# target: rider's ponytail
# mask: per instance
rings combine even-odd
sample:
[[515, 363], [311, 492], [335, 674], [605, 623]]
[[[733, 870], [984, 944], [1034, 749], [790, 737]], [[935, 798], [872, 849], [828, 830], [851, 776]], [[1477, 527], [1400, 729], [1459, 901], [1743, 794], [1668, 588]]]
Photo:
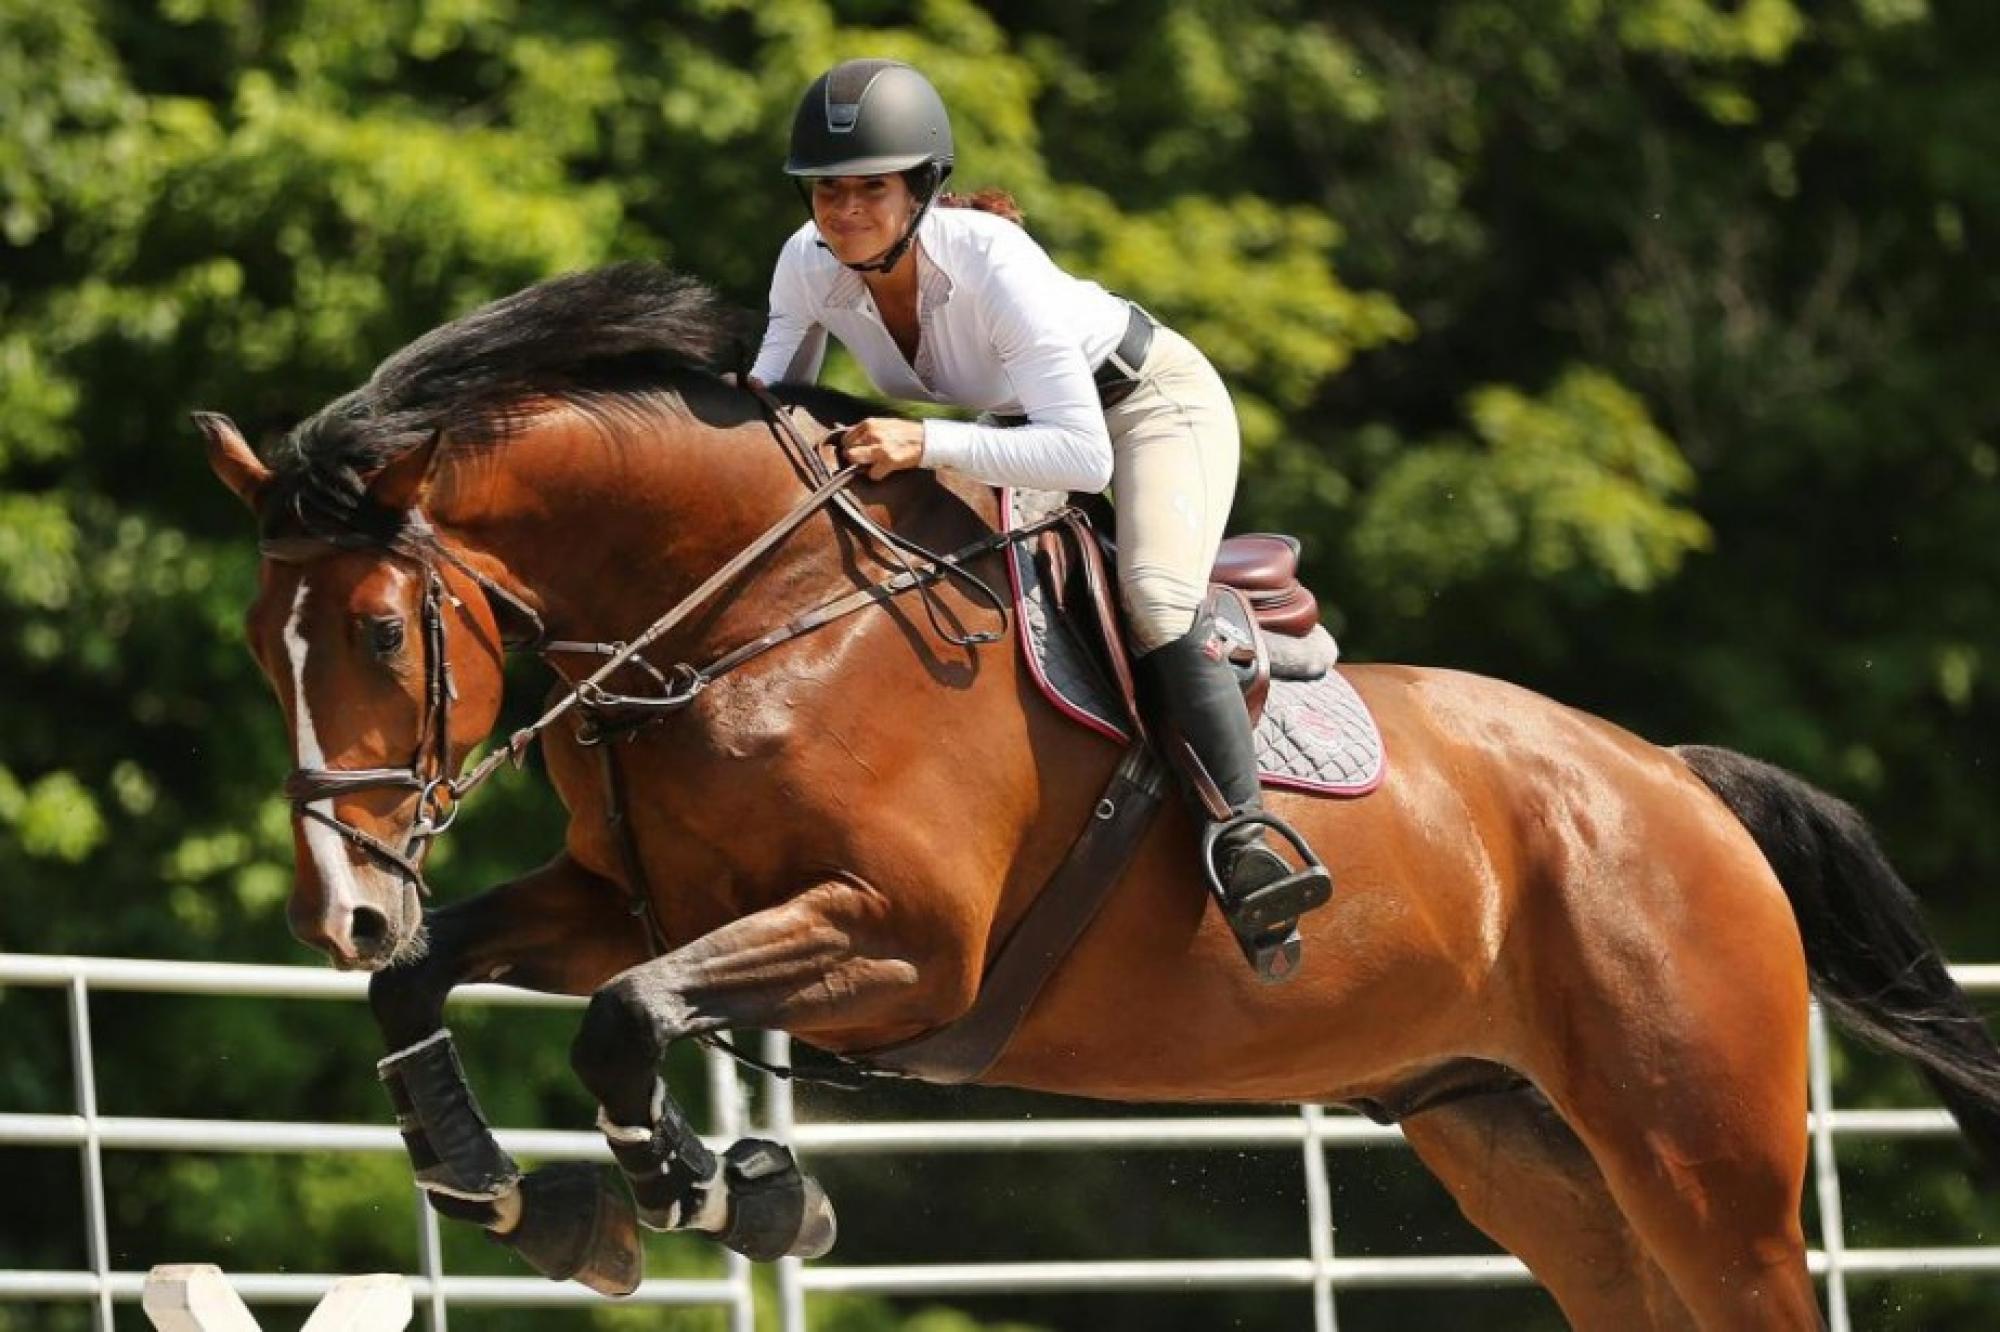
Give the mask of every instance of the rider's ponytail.
[[1008, 191], [995, 188], [984, 188], [970, 193], [942, 192], [934, 205], [940, 208], [969, 208], [994, 214], [1018, 225], [1025, 226], [1024, 213]]

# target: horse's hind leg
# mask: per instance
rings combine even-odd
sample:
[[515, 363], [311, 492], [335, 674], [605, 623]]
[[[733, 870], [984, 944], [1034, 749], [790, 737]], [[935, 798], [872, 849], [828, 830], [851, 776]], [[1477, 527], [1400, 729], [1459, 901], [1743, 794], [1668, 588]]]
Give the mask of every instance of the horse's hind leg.
[[1526, 1088], [1474, 1097], [1423, 1111], [1401, 1122], [1405, 1137], [1474, 1225], [1521, 1259], [1554, 1297], [1571, 1325], [1586, 1332], [1663, 1332], [1694, 1327], [1693, 1320], [1620, 1211], [1589, 1152], [1538, 1091]]
[[[379, 1066], [420, 1185], [440, 1213], [489, 1228], [543, 1273], [557, 1279], [575, 1278], [611, 1294], [637, 1285], [640, 1252], [630, 1200], [616, 1174], [599, 1167], [570, 1164], [544, 1168], [524, 1177], [493, 1136], [477, 1104], [441, 1018], [448, 993], [463, 982], [498, 981], [544, 992], [582, 994], [644, 957], [641, 929], [624, 906], [623, 891], [562, 855], [527, 876], [428, 915], [428, 947], [420, 958], [375, 974], [369, 1001], [390, 1052]], [[591, 1224], [583, 1239], [570, 1218], [580, 1214]]]
[[[1697, 1025], [1709, 1038], [1687, 1034], [1681, 1048], [1633, 1057], [1659, 1033], [1626, 1029], [1630, 1045], [1611, 1049], [1609, 1032], [1569, 1086], [1551, 1090], [1585, 1142], [1625, 1215], [1704, 1329], [1818, 1329], [1823, 1327], [1799, 1216], [1805, 1163], [1805, 1069], [1786, 1047], [1804, 1034], [1769, 1013], [1761, 1026]], [[1761, 1068], [1719, 1066], [1709, 1045], [1733, 1043], [1761, 1049], [1769, 1063]]]
[[1674, 850], [1672, 879], [1654, 875], [1655, 892], [1629, 891], [1624, 912], [1598, 914], [1581, 952], [1593, 965], [1548, 973], [1543, 1010], [1562, 1016], [1546, 1028], [1559, 1044], [1544, 1052], [1541, 1086], [1587, 1146], [1624, 1214], [1704, 1329], [1816, 1329], [1823, 1326], [1799, 1217], [1806, 1165], [1807, 995], [1803, 959], [1789, 906], [1746, 838], [1685, 840]]

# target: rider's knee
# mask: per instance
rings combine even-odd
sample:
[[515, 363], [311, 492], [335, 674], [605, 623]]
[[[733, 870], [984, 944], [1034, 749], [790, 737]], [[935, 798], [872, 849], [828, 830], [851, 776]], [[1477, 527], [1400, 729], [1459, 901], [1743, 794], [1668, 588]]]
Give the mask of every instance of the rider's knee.
[[1185, 636], [1194, 626], [1207, 588], [1163, 569], [1140, 567], [1122, 573], [1120, 587], [1127, 626], [1134, 650], [1139, 653], [1149, 652]]

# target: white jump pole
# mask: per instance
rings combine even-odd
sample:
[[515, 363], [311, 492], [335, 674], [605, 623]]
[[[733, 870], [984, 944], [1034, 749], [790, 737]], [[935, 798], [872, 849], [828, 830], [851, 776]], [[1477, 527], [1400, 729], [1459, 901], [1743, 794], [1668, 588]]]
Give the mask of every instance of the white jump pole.
[[403, 1276], [390, 1274], [371, 1274], [343, 1278], [336, 1282], [303, 1326], [300, 1332], [401, 1332], [413, 1318], [413, 1303], [410, 1286]]
[[[159, 1265], [149, 1271], [141, 1305], [157, 1332], [259, 1332], [258, 1323], [220, 1269], [212, 1264]], [[337, 1279], [300, 1332], [400, 1332], [412, 1319], [413, 1303], [408, 1281], [398, 1274], [375, 1274]]]

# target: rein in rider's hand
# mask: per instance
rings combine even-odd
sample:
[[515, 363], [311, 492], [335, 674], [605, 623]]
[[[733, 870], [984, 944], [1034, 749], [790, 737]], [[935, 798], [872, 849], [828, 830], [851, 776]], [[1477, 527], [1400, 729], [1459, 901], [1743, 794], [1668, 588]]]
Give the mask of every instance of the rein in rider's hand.
[[846, 462], [865, 467], [869, 479], [879, 481], [896, 472], [920, 466], [924, 451], [925, 437], [922, 421], [878, 417], [866, 419], [842, 432], [840, 447], [841, 456]]

